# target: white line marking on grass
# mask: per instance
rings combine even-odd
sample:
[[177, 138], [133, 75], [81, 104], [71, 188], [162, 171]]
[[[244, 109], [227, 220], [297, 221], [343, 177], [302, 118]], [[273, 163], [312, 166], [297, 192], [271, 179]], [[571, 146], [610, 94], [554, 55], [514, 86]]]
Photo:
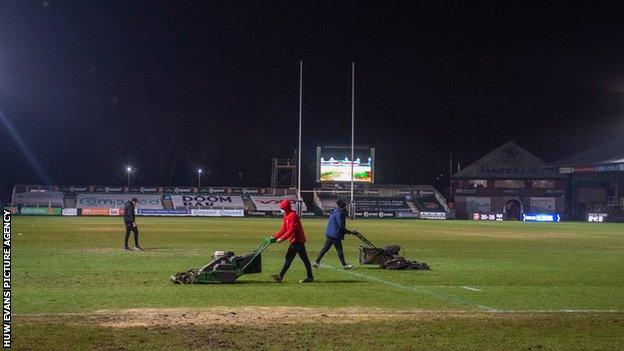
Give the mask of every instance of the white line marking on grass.
[[461, 288], [473, 291], [482, 291], [479, 289], [468, 286], [461, 286]]
[[470, 301], [457, 296], [450, 295], [432, 292], [421, 287], [404, 285], [379, 278], [351, 271], [339, 269], [323, 264], [320, 266], [336, 271], [366, 279], [391, 286], [397, 288], [431, 296], [443, 300], [450, 301], [478, 308], [483, 311], [492, 312], [504, 312], [497, 309]]

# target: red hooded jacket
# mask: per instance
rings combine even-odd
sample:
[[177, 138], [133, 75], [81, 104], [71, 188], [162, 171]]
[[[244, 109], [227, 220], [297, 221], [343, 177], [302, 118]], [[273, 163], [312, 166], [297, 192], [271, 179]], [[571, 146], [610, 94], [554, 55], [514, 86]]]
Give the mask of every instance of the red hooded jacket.
[[289, 240], [290, 244], [299, 243], [305, 243], [306, 239], [304, 231], [300, 221], [299, 217], [296, 212], [292, 210], [290, 202], [287, 198], [279, 202], [279, 207], [285, 211], [283, 218], [283, 224], [281, 228], [274, 236], [275, 239]]

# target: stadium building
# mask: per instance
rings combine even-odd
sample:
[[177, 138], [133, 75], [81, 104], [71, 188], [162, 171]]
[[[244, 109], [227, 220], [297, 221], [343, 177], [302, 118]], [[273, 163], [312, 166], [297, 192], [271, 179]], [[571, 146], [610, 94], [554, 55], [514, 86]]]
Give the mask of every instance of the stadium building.
[[567, 195], [569, 218], [577, 220], [624, 222], [624, 138], [618, 138], [608, 142], [570, 156], [559, 161], [552, 163], [549, 167], [560, 174], [568, 177], [568, 190]]
[[522, 219], [523, 213], [534, 213], [563, 214], [565, 210], [566, 176], [546, 167], [547, 163], [518, 145], [510, 141], [502, 145], [480, 159], [464, 168], [452, 176], [451, 191], [454, 201], [455, 217], [459, 219]]
[[[354, 184], [355, 217], [370, 218], [410, 218], [433, 219], [448, 219], [448, 209], [445, 198], [430, 185], [406, 185]], [[349, 184], [330, 184], [325, 184], [319, 189], [315, 189], [314, 196], [314, 204], [320, 215], [328, 216], [338, 199], [348, 200], [349, 196], [344, 191], [349, 190]]]

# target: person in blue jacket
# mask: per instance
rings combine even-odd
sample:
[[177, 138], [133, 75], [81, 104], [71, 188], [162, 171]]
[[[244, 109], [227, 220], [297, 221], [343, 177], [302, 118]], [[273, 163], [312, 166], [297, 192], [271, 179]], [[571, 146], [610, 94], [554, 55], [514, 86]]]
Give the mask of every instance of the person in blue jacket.
[[333, 245], [336, 249], [341, 264], [343, 269], [350, 269], [354, 266], [346, 263], [343, 252], [342, 243], [345, 234], [350, 232], [346, 228], [346, 218], [347, 212], [346, 207], [346, 203], [341, 200], [336, 201], [337, 207], [332, 210], [328, 222], [326, 232], [326, 239], [324, 245], [319, 253], [319, 254], [313, 265], [316, 269], [320, 266], [320, 262], [322, 258]]

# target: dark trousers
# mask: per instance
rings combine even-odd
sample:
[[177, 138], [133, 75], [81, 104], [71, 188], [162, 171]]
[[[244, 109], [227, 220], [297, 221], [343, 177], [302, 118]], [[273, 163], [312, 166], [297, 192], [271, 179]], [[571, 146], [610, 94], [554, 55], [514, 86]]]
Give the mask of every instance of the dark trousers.
[[322, 258], [328, 251], [331, 247], [333, 245], [336, 249], [340, 261], [343, 266], [347, 264], [346, 263], [344, 257], [342, 243], [340, 239], [331, 238], [327, 236], [324, 245], [319, 253], [319, 254], [316, 260], [316, 263], [320, 263], [320, 262]]
[[295, 243], [290, 245], [286, 253], [285, 260], [284, 264], [279, 274], [282, 278], [289, 268], [296, 255], [298, 254], [304, 264], [306, 268], [307, 273], [307, 277], [313, 278], [313, 275], [310, 262], [307, 253], [304, 243]]
[[133, 222], [125, 222], [126, 231], [125, 238], [125, 247], [127, 247], [130, 234], [130, 232], [134, 232], [134, 238], [135, 246], [139, 246], [138, 235], [139, 235], [138, 228], [138, 227], [133, 226]]

